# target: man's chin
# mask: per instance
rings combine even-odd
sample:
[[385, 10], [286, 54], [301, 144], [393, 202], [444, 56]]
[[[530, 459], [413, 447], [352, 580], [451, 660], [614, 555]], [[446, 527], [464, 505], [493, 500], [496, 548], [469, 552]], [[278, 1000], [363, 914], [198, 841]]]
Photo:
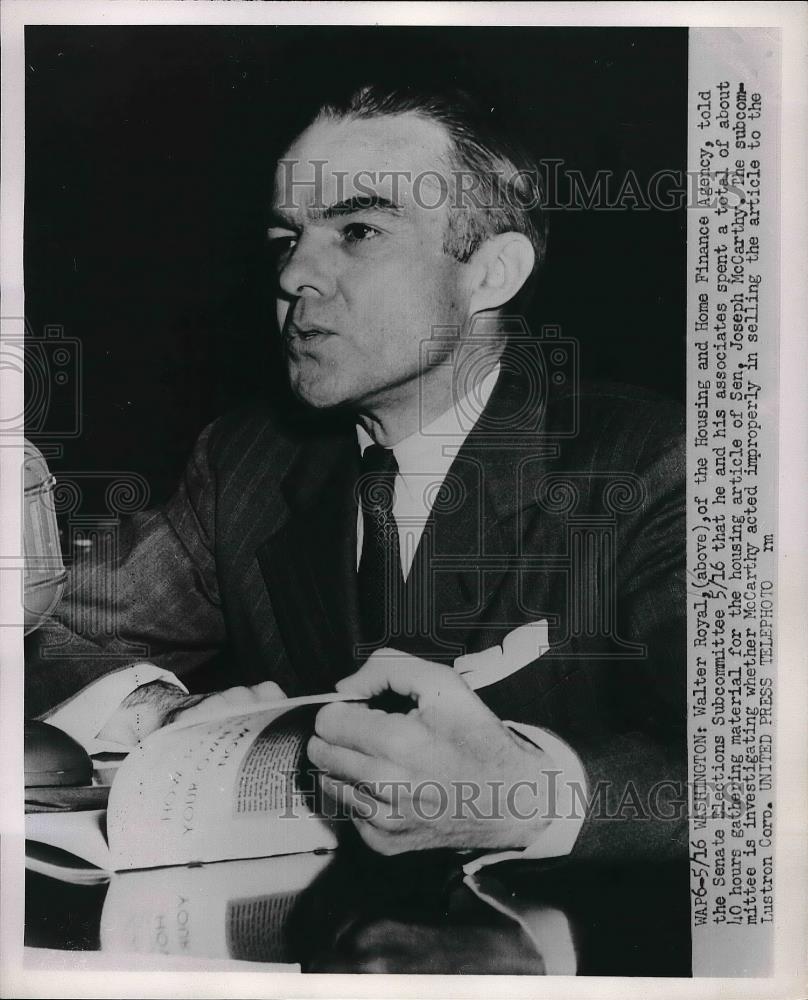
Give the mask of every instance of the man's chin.
[[343, 409], [350, 406], [351, 398], [350, 394], [336, 385], [330, 385], [319, 382], [311, 382], [300, 380], [296, 382], [292, 379], [291, 388], [293, 393], [300, 402], [313, 409], [322, 411], [338, 409]]

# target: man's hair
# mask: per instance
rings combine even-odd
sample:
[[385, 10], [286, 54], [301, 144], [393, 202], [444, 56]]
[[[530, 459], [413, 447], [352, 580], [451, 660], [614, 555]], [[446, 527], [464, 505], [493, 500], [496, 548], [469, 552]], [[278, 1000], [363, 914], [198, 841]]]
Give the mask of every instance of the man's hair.
[[421, 91], [411, 87], [386, 87], [370, 83], [340, 98], [321, 105], [315, 119], [368, 119], [413, 113], [442, 126], [449, 137], [449, 168], [454, 189], [448, 194], [449, 214], [443, 250], [463, 262], [467, 261], [486, 239], [497, 234], [513, 231], [525, 234], [535, 250], [535, 263], [531, 274], [513, 302], [525, 305], [545, 257], [548, 230], [542, 181], [536, 162], [518, 143], [508, 137], [493, 123], [491, 115], [463, 90]]

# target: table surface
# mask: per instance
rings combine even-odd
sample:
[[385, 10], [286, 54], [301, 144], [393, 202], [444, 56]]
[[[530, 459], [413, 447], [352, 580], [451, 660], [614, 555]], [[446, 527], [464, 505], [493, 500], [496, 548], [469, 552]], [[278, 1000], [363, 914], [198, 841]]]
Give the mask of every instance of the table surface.
[[26, 876], [26, 946], [125, 953], [177, 954], [204, 958], [299, 963], [303, 972], [351, 972], [505, 974], [575, 973], [580, 975], [689, 976], [691, 971], [688, 861], [653, 864], [596, 864], [564, 859], [548, 862], [506, 862], [482, 870], [476, 877], [477, 893], [464, 882], [460, 858], [454, 852], [427, 852], [383, 859], [358, 845], [327, 856], [304, 855], [125, 873], [98, 887], [70, 885], [30, 872]]

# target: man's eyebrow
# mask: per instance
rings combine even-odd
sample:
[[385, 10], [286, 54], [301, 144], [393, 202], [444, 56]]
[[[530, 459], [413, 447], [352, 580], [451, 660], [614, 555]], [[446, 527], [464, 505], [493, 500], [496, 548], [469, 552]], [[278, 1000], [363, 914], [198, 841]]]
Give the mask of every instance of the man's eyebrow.
[[[328, 206], [306, 206], [304, 215], [312, 221], [326, 221], [366, 211], [375, 211], [398, 217], [404, 215], [404, 210], [400, 205], [381, 195], [373, 194], [369, 195], [356, 195]], [[300, 223], [294, 216], [279, 208], [272, 208], [269, 214], [269, 228], [275, 227], [295, 230], [299, 229]]]
[[328, 220], [366, 211], [377, 211], [396, 216], [400, 216], [404, 213], [402, 207], [386, 197], [376, 194], [353, 196], [324, 208], [309, 208], [308, 213], [315, 219]]

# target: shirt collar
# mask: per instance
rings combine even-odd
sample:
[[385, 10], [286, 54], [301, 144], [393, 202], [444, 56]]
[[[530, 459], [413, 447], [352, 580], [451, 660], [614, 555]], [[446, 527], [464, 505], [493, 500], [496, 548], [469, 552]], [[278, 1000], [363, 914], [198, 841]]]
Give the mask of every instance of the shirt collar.
[[[500, 373], [500, 362], [475, 384], [467, 394], [427, 425], [395, 445], [393, 450], [402, 478], [412, 472], [428, 472], [432, 474], [445, 475], [458, 451], [479, 419], [489, 400]], [[374, 442], [363, 426], [357, 423], [356, 428], [361, 453]]]

